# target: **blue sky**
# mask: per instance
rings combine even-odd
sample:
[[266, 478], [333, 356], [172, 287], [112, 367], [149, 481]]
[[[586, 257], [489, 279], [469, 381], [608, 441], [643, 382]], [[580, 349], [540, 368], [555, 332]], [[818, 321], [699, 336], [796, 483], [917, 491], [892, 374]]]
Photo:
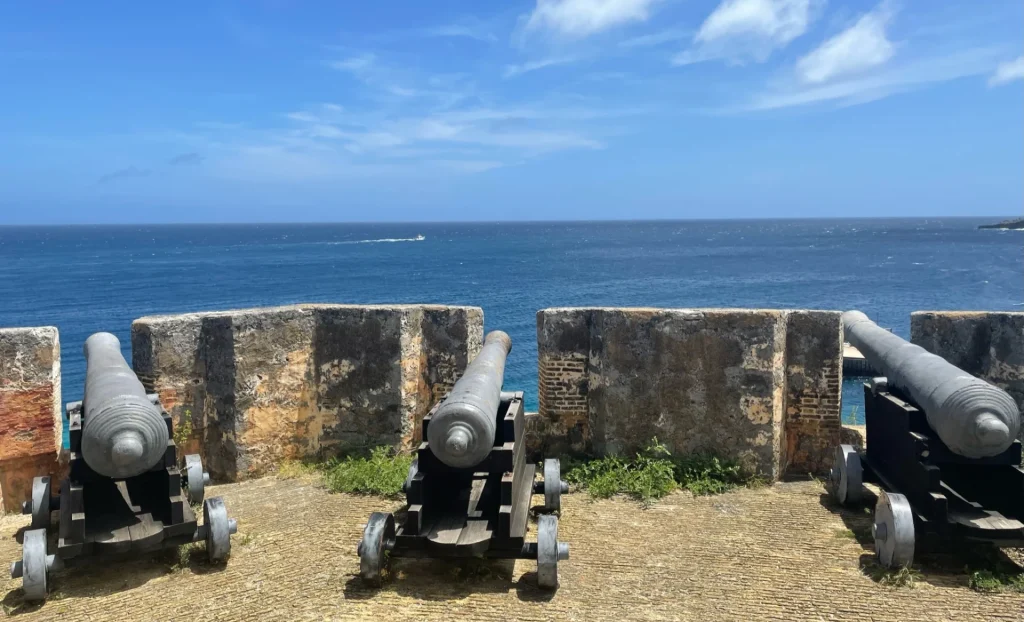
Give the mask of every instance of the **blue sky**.
[[1024, 213], [1024, 2], [1013, 1], [665, 0], [538, 0], [515, 2], [298, 2], [252, 0], [247, 2], [151, 2], [4, 3], [0, 14], [0, 223], [338, 221], [994, 215]]

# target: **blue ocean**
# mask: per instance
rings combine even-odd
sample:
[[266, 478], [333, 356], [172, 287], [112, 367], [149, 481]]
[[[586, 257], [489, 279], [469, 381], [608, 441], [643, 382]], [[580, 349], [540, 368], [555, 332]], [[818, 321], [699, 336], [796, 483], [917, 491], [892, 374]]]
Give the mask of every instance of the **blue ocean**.
[[[617, 306], [859, 309], [901, 336], [908, 337], [910, 312], [929, 309], [1024, 310], [1024, 231], [977, 230], [979, 225], [999, 218], [958, 219], [801, 220], [438, 224], [320, 224], [0, 227], [0, 327], [54, 325], [61, 331], [63, 401], [80, 400], [85, 373], [81, 345], [92, 332], [109, 331], [119, 336], [130, 361], [130, 323], [142, 315], [312, 302], [359, 303], [437, 303], [481, 306], [487, 329], [504, 329], [514, 339], [504, 386], [526, 391], [528, 408], [536, 409], [536, 310], [552, 306]], [[844, 388], [844, 417], [861, 418], [859, 379], [847, 379]]]

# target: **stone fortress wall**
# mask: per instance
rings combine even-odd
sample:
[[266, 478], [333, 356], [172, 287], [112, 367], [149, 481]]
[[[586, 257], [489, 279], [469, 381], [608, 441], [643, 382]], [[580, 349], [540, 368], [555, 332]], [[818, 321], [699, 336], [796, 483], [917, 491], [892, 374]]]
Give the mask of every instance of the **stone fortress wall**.
[[321, 459], [379, 445], [413, 448], [421, 420], [438, 397], [445, 395], [483, 344], [483, 314], [480, 308], [418, 305], [366, 306], [324, 304], [292, 306], [139, 318], [132, 325], [132, 365], [149, 391], [156, 392], [177, 423], [191, 428], [186, 450], [200, 453], [213, 479], [234, 481], [261, 476], [286, 459]]
[[[1021, 412], [1024, 413], [1024, 313], [944, 311], [919, 311], [911, 314], [911, 341], [927, 350], [944, 358], [954, 365], [1003, 389], [1015, 399]], [[1024, 428], [1020, 438], [1024, 441]]]
[[20, 511], [21, 502], [30, 497], [32, 480], [35, 476], [56, 474], [59, 469], [58, 458], [62, 440], [62, 415], [59, 335], [55, 327], [32, 328], [0, 328], [0, 507], [5, 511]]
[[[567, 453], [601, 454], [636, 451], [655, 437], [676, 452], [708, 450], [739, 460], [750, 470], [772, 478], [826, 472], [840, 433], [842, 330], [839, 311], [724, 309], [554, 308], [537, 313], [539, 387], [505, 387], [539, 394], [539, 412], [529, 417], [530, 446], [544, 455]], [[140, 318], [132, 324], [132, 364], [149, 391], [156, 392], [186, 437], [184, 450], [200, 453], [214, 480], [233, 481], [262, 476], [286, 459], [323, 459], [378, 445], [409, 449], [419, 442], [419, 423], [430, 407], [446, 393], [483, 344], [483, 312], [480, 308], [433, 305], [350, 305], [314, 304]], [[33, 476], [60, 472], [61, 417], [59, 338], [55, 327], [0, 329], [0, 491], [5, 509], [15, 511], [28, 496]], [[1024, 396], [1024, 313], [919, 312], [912, 316], [912, 340], [975, 374], [1007, 389], [1020, 402]]]
[[830, 463], [830, 451], [839, 440], [842, 355], [840, 312], [731, 309], [557, 308], [538, 312], [539, 418], [537, 425], [544, 455], [574, 452], [600, 455], [634, 453], [656, 438], [674, 452], [685, 453], [708, 450], [740, 460], [747, 470], [775, 479], [788, 471], [821, 473]]

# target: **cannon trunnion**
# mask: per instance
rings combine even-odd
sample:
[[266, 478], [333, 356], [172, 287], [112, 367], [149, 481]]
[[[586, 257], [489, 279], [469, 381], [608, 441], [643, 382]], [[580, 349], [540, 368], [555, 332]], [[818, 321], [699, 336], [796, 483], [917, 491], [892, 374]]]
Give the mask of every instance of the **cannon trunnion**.
[[[569, 557], [569, 545], [558, 540], [556, 512], [560, 511], [560, 496], [568, 487], [561, 479], [558, 459], [544, 460], [542, 480], [536, 480], [538, 465], [526, 462], [525, 417], [522, 392], [501, 392], [501, 373], [509, 339], [502, 332], [500, 341], [493, 339], [488, 335], [488, 344], [496, 343], [503, 349], [480, 354], [499, 357], [497, 374], [490, 374], [486, 382], [479, 382], [470, 396], [453, 390], [450, 398], [437, 405], [423, 419], [423, 439], [403, 486], [408, 507], [396, 514], [376, 512], [371, 515], [358, 548], [362, 579], [371, 584], [380, 586], [388, 557], [466, 557], [538, 560], [537, 581], [542, 588], [553, 589], [558, 586], [557, 563]], [[459, 443], [450, 443], [455, 426], [443, 421], [445, 411], [453, 405], [467, 402], [490, 405], [492, 421], [474, 426], [487, 431], [488, 452], [465, 451]], [[544, 503], [539, 517], [536, 543], [526, 539], [533, 494], [544, 494]], [[460, 457], [474, 452], [476, 461], [463, 467]], [[472, 375], [477, 358], [467, 369], [467, 376]], [[431, 446], [434, 441], [446, 443], [441, 449]], [[444, 434], [438, 434], [435, 426], [445, 425]], [[493, 368], [494, 359], [486, 363]]]
[[[208, 478], [197, 455], [185, 456], [185, 472], [178, 469], [178, 452], [174, 443], [172, 421], [155, 394], [137, 394], [141, 384], [122, 358], [116, 337], [100, 332], [86, 343], [112, 345], [114, 349], [88, 359], [89, 366], [99, 357], [112, 375], [102, 378], [103, 370], [87, 369], [88, 380], [124, 384], [105, 392], [86, 391], [86, 401], [99, 394], [103, 396], [104, 426], [90, 426], [89, 417], [99, 411], [87, 402], [67, 403], [70, 449], [69, 474], [53, 492], [50, 477], [37, 477], [33, 482], [31, 501], [24, 504], [23, 513], [32, 515], [31, 527], [23, 539], [23, 559], [11, 565], [12, 578], [22, 578], [26, 601], [45, 601], [49, 572], [84, 557], [121, 558], [204, 540], [211, 561], [225, 560], [230, 552], [230, 535], [236, 531], [236, 522], [228, 517], [221, 498], [203, 499]], [[141, 411], [147, 419], [158, 418], [162, 430], [147, 429], [138, 435], [133, 428]], [[53, 511], [59, 511], [55, 548], [52, 553], [48, 536]], [[113, 402], [129, 403], [128, 416], [122, 419]], [[204, 524], [199, 524], [192, 504], [203, 504]], [[163, 443], [163, 452], [150, 451], [147, 444], [154, 439]], [[92, 452], [83, 451], [85, 434], [91, 434]], [[114, 468], [131, 475], [110, 476]]]
[[881, 563], [891, 568], [912, 565], [919, 536], [927, 532], [939, 533], [945, 540], [952, 538], [990, 543], [1000, 547], [1024, 547], [1024, 470], [1021, 466], [1022, 449], [1020, 441], [1015, 440], [1003, 451], [995, 455], [979, 458], [964, 457], [947, 446], [929, 425], [927, 414], [907, 395], [880, 376], [865, 384], [866, 449], [862, 452], [849, 445], [837, 446], [829, 483], [830, 493], [844, 506], [861, 503], [864, 483], [875, 483], [882, 489], [875, 507], [873, 531], [876, 552]]

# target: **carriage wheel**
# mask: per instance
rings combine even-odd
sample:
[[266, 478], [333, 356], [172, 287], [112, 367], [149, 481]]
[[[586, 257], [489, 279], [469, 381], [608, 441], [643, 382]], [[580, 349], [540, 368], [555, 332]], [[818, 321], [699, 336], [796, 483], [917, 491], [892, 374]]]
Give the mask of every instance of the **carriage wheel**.
[[538, 567], [537, 578], [539, 587], [546, 589], [554, 589], [558, 587], [558, 575], [557, 568], [559, 560], [563, 561], [569, 559], [569, 549], [568, 544], [558, 542], [558, 518], [551, 514], [539, 516], [538, 521], [538, 530], [537, 553]]
[[[23, 539], [23, 557], [19, 568], [22, 579], [24, 596], [26, 601], [34, 602], [45, 601], [47, 594], [47, 581], [48, 567], [46, 529], [34, 529], [25, 532]], [[17, 561], [12, 568], [12, 575], [16, 573]]]
[[567, 485], [563, 483], [560, 477], [560, 463], [558, 459], [549, 458], [544, 460], [544, 480], [543, 484], [544, 490], [545, 506], [549, 511], [560, 512], [561, 507], [560, 502], [561, 493], [566, 492]]
[[833, 464], [830, 474], [830, 486], [832, 494], [839, 503], [845, 505], [850, 505], [860, 502], [862, 494], [862, 485], [863, 471], [860, 456], [853, 446], [844, 444], [836, 447]]
[[387, 553], [394, 546], [395, 532], [395, 526], [394, 517], [391, 513], [373, 512], [364, 529], [363, 537], [357, 549], [360, 559], [360, 575], [367, 584], [378, 587], [382, 584], [384, 572], [387, 564]]
[[875, 509], [872, 529], [876, 553], [881, 564], [890, 568], [908, 567], [913, 563], [915, 543], [914, 516], [912, 508], [904, 495], [900, 494], [882, 492], [879, 497]]
[[206, 528], [205, 540], [208, 557], [211, 562], [218, 562], [227, 559], [230, 554], [231, 546], [230, 535], [235, 532], [237, 528], [235, 522], [228, 518], [225, 506], [221, 498], [215, 497], [205, 501], [203, 505], [204, 524]]
[[51, 524], [51, 482], [50, 477], [46, 476], [33, 478], [32, 487], [31, 500], [27, 509], [31, 516], [31, 529], [47, 529]]
[[190, 504], [198, 504], [203, 502], [205, 493], [205, 485], [209, 478], [208, 474], [204, 472], [200, 456], [195, 454], [190, 454], [185, 456], [186, 477], [188, 489], [187, 494]]

